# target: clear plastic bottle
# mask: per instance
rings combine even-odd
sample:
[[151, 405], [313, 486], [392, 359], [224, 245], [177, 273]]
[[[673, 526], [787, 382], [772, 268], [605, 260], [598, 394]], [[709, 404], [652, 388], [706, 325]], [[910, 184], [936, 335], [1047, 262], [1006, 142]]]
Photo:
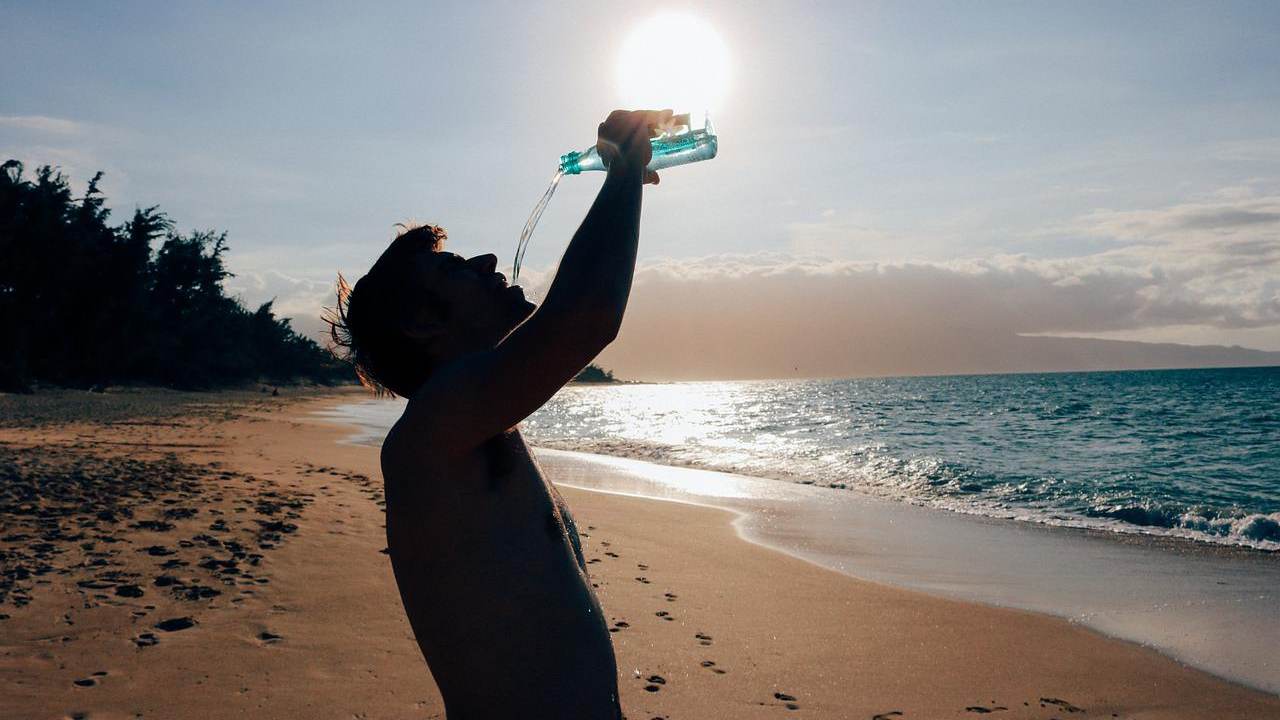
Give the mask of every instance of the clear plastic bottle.
[[[675, 166], [711, 159], [717, 155], [718, 139], [709, 116], [705, 117], [704, 127], [696, 130], [691, 129], [689, 114], [673, 116], [671, 129], [651, 140], [652, 150], [652, 159], [647, 168], [654, 171]], [[572, 175], [590, 171], [605, 171], [606, 167], [594, 146], [582, 151], [573, 151], [561, 156], [559, 167], [561, 174]]]
[[[708, 113], [704, 119], [704, 126], [696, 130], [692, 129], [689, 114], [672, 117], [672, 122], [664, 132], [651, 140], [652, 158], [647, 167], [652, 171], [715, 158], [718, 148], [718, 139]], [[511, 274], [512, 283], [518, 280], [523, 258], [532, 234], [563, 176], [578, 174], [589, 171], [603, 171], [607, 168], [593, 146], [581, 152], [574, 151], [561, 156], [558, 169], [544, 194], [528, 218], [518, 241]]]

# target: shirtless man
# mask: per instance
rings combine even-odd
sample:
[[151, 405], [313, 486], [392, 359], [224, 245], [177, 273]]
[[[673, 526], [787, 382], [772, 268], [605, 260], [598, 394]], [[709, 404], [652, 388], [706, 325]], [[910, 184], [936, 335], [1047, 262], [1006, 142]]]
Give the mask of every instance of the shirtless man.
[[368, 385], [409, 398], [405, 411], [384, 440], [382, 455], [390, 555], [402, 600], [420, 648], [441, 691], [450, 720], [481, 718], [620, 718], [616, 664], [604, 615], [588, 579], [575, 525], [563, 499], [544, 477], [515, 425], [542, 405], [616, 337], [630, 291], [636, 256], [643, 184], [659, 182], [649, 170], [651, 129], [670, 120], [670, 111], [614, 112], [599, 126], [598, 150], [609, 167], [603, 186], [564, 255], [541, 308], [527, 301], [518, 286], [508, 287], [492, 253], [467, 259], [441, 250], [445, 232], [431, 225], [404, 231], [349, 293], [340, 292], [333, 334]]

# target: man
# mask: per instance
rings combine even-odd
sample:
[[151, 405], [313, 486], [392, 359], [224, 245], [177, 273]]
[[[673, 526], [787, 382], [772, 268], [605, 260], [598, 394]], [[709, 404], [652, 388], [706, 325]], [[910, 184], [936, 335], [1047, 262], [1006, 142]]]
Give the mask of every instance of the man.
[[541, 308], [526, 301], [519, 286], [508, 287], [492, 253], [467, 259], [441, 250], [445, 232], [431, 225], [403, 232], [348, 294], [340, 293], [333, 334], [368, 385], [409, 398], [404, 413], [385, 439], [382, 450], [390, 556], [402, 599], [420, 647], [440, 688], [450, 720], [474, 718], [620, 718], [616, 665], [604, 615], [588, 580], [576, 529], [564, 501], [544, 477], [515, 425], [542, 405], [616, 337], [630, 291], [637, 250], [642, 184], [659, 182], [649, 170], [651, 132], [670, 120], [671, 112], [614, 112], [599, 126], [598, 151], [609, 168], [602, 188], [564, 255]]

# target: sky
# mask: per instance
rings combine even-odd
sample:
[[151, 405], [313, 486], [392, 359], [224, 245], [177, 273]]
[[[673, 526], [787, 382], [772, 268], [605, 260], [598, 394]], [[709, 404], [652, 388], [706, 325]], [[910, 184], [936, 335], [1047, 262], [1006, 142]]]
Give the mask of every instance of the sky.
[[[0, 0], [0, 156], [59, 165], [77, 188], [98, 169], [118, 222], [139, 206], [161, 205], [183, 230], [214, 228], [229, 232], [231, 288], [252, 305], [269, 299], [302, 330], [315, 331], [337, 271], [355, 279], [367, 269], [403, 220], [435, 222], [449, 229], [451, 249], [465, 255], [494, 251], [507, 267], [520, 230], [564, 152], [589, 146], [601, 118], [630, 101], [616, 80], [618, 55], [632, 29], [666, 7], [692, 14], [716, 29], [729, 51], [729, 80], [712, 113], [721, 143], [716, 160], [665, 171], [661, 186], [646, 190], [634, 314], [607, 360], [636, 375], [680, 375], [653, 357], [670, 319], [685, 328], [717, 328], [714, 355], [734, 359], [732, 376], [768, 376], [821, 354], [849, 355], [849, 363], [822, 363], [822, 373], [855, 373], [870, 342], [895, 346], [887, 366], [919, 353], [946, 358], [953, 338], [1071, 336], [1280, 349], [1280, 42], [1280, 6], [1275, 3], [856, 3], [377, 3], [23, 3]], [[598, 189], [600, 176], [566, 177], [533, 238], [523, 271], [536, 297]], [[820, 348], [797, 347], [796, 326], [825, 336]], [[712, 376], [729, 365], [708, 361], [697, 375]], [[771, 353], [765, 365], [742, 358]]]

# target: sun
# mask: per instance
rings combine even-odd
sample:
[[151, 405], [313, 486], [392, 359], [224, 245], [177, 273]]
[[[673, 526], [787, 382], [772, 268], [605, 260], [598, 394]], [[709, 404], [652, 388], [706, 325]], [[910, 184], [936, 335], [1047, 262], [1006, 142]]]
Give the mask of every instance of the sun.
[[729, 58], [728, 49], [718, 33], [709, 23], [695, 16], [677, 12], [664, 12], [644, 21], [633, 30], [624, 43], [618, 60], [617, 75], [619, 93], [625, 107], [652, 109], [670, 108], [678, 112], [688, 112], [699, 115], [705, 110], [716, 111], [723, 100], [729, 80]]

